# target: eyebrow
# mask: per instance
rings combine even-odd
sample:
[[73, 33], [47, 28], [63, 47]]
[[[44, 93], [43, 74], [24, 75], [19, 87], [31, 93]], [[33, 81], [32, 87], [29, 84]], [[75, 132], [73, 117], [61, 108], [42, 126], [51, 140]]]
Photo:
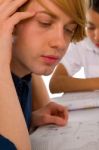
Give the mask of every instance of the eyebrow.
[[54, 18], [58, 18], [54, 13], [46, 11], [38, 11], [37, 14], [38, 14], [42, 13], [50, 16]]
[[75, 25], [77, 28], [77, 23], [74, 21], [69, 21], [65, 26], [71, 25]]
[[88, 20], [86, 24], [94, 25], [95, 24], [89, 21]]
[[[57, 17], [54, 13], [46, 11], [38, 11], [37, 14], [41, 14], [40, 13], [48, 15], [55, 19], [58, 19], [58, 15]], [[75, 21], [71, 20], [66, 24], [66, 26], [71, 24], [76, 25], [77, 23]]]

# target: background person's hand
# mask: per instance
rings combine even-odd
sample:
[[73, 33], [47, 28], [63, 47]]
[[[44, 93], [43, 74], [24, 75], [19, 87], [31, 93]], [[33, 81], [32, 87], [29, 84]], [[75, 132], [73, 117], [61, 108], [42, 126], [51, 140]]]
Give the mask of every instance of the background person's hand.
[[32, 115], [32, 125], [33, 127], [49, 124], [55, 124], [61, 126], [67, 125], [66, 124], [68, 120], [68, 112], [66, 108], [66, 107], [63, 106], [59, 104], [52, 102], [51, 102], [49, 103], [44, 107], [38, 110], [33, 112]]
[[8, 67], [10, 66], [11, 58], [12, 43], [13, 39], [13, 35], [12, 35], [15, 25], [19, 23], [22, 20], [27, 19], [33, 16], [34, 14], [27, 12], [16, 12], [16, 9], [17, 11], [19, 7], [21, 7], [24, 3], [28, 1], [29, 0], [4, 0], [0, 1], [0, 68], [4, 68], [4, 66], [8, 66]]

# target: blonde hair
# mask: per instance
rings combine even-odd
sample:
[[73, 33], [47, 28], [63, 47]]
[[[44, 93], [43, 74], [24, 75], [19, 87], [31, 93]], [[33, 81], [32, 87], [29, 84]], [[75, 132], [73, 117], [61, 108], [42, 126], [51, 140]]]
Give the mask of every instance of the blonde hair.
[[[50, 0], [57, 5], [62, 11], [68, 15], [73, 18], [73, 19], [77, 25], [77, 27], [75, 31], [73, 36], [72, 41], [75, 42], [82, 40], [85, 36], [85, 25], [86, 21], [85, 12], [86, 8], [85, 10], [85, 0]], [[50, 11], [47, 7], [43, 2], [43, 0], [37, 0], [39, 3], [49, 11]], [[24, 6], [23, 9], [24, 11], [24, 7], [26, 9]]]

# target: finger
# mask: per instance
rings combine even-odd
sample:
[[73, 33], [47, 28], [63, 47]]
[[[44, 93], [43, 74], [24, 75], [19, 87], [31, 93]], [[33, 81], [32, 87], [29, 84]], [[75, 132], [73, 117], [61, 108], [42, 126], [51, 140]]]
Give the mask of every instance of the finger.
[[17, 12], [17, 13], [13, 15], [13, 16], [8, 19], [8, 23], [9, 27], [8, 26], [9, 30], [12, 30], [13, 31], [14, 26], [20, 22], [20, 21], [31, 18], [32, 17], [36, 14], [35, 13], [23, 12]]
[[54, 116], [46, 116], [45, 123], [48, 124], [55, 124], [61, 126], [67, 125], [66, 124], [68, 120], [69, 119], [64, 119], [60, 117]]
[[62, 113], [64, 114], [64, 117], [66, 115], [68, 111], [67, 112], [67, 108], [62, 105], [61, 105], [57, 103], [51, 102], [48, 107], [49, 107], [49, 110], [51, 110], [53, 114]]
[[0, 12], [4, 13], [5, 9], [5, 7], [6, 9], [9, 3], [10, 5], [11, 0], [6, 0], [1, 2], [0, 0]]
[[65, 110], [59, 111], [57, 112], [57, 116], [62, 117], [60, 118], [67, 119], [68, 117], [68, 112], [66, 108], [63, 109]]
[[2, 5], [5, 1], [4, 0], [0, 0], [0, 5]]
[[4, 13], [4, 16], [7, 17], [11, 16], [14, 12], [15, 13], [16, 10], [24, 4], [25, 4], [25, 2], [29, 1], [27, 0], [14, 0], [10, 3], [9, 4], [6, 9]]
[[67, 107], [64, 107], [64, 106], [57, 103], [51, 102], [49, 105], [49, 110], [51, 114], [55, 116], [55, 115], [67, 120], [68, 118], [68, 111]]

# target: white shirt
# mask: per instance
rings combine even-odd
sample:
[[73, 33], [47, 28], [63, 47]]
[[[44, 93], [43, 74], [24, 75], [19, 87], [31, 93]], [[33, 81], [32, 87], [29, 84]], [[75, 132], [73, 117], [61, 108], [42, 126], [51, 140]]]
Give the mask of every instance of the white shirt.
[[62, 63], [70, 75], [72, 76], [76, 73], [82, 68], [80, 67], [84, 67], [84, 71], [85, 75], [86, 78], [97, 77], [99, 77], [99, 48], [98, 48], [93, 44], [89, 38], [85, 38], [83, 41], [79, 42], [74, 44], [75, 43], [71, 43], [65, 55], [61, 61], [60, 63]]

